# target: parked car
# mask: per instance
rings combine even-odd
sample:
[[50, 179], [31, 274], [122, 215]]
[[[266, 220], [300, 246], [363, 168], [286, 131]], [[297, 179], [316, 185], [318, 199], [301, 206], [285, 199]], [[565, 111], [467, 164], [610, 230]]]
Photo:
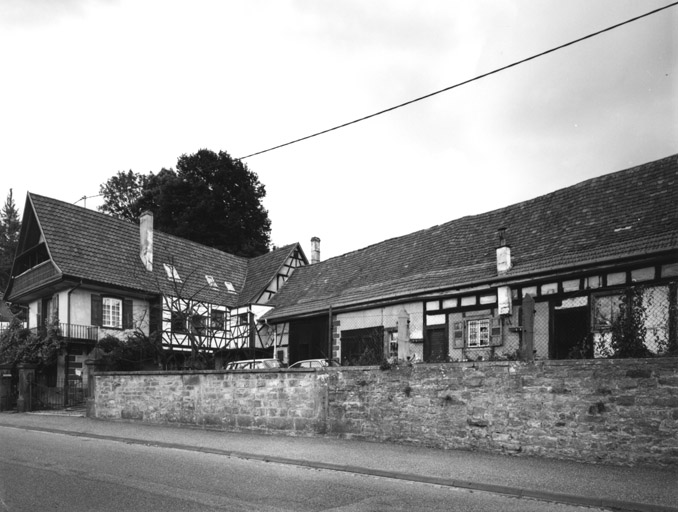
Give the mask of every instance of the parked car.
[[268, 359], [254, 359], [235, 361], [227, 363], [225, 367], [226, 370], [236, 370], [259, 369], [270, 369], [281, 368], [283, 364], [277, 359], [272, 358]]
[[329, 366], [339, 366], [338, 362], [333, 360], [319, 359], [309, 359], [307, 360], [298, 361], [288, 367], [291, 368], [321, 368]]

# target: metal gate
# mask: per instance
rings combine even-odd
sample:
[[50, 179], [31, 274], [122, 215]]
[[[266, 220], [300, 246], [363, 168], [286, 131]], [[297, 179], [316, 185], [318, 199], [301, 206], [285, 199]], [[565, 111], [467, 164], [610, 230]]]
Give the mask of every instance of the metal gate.
[[16, 372], [12, 372], [10, 368], [4, 369], [4, 368], [0, 370], [0, 411], [12, 410], [16, 408], [18, 393], [18, 377]]
[[31, 403], [28, 410], [52, 410], [80, 406], [86, 404], [87, 394], [87, 390], [81, 379], [75, 380], [66, 380], [60, 379], [55, 386], [49, 386], [35, 382], [30, 383], [31, 389], [29, 394], [31, 398]]

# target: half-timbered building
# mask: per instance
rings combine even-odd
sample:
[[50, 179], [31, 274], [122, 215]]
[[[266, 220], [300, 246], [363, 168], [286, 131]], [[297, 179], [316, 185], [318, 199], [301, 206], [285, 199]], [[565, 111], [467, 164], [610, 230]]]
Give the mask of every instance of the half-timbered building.
[[5, 299], [25, 307], [27, 326], [34, 329], [49, 323], [57, 326], [66, 344], [57, 366], [57, 379], [79, 375], [85, 361], [102, 338], [112, 335], [121, 339], [136, 333], [146, 336], [161, 336], [164, 348], [176, 354], [176, 365], [181, 365], [182, 355], [195, 347], [216, 353], [218, 362], [248, 357], [286, 357], [274, 345], [276, 339], [261, 335], [258, 318], [269, 309], [267, 304], [297, 268], [309, 264], [301, 247], [297, 242], [253, 258], [243, 258], [154, 230], [152, 213], [142, 213], [139, 225], [44, 196], [28, 193], [25, 205], [18, 249]]
[[377, 244], [299, 269], [269, 304], [274, 308], [263, 317], [276, 337], [289, 346], [290, 360], [330, 356], [344, 364], [376, 364], [386, 359], [433, 362], [523, 358], [553, 359], [584, 358], [619, 355], [625, 337], [643, 341], [633, 350], [642, 355], [674, 353], [678, 348], [678, 154], [667, 158], [592, 179], [546, 195], [483, 214], [469, 216]]

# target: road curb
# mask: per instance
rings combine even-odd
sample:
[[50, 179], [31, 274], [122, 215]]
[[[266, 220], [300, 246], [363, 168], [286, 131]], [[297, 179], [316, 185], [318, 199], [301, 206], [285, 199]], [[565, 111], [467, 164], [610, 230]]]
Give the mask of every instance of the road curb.
[[447, 478], [433, 477], [415, 474], [368, 468], [363, 467], [264, 455], [209, 447], [140, 439], [42, 427], [14, 425], [0, 422], [2, 427], [96, 439], [133, 444], [214, 454], [242, 459], [291, 465], [316, 469], [335, 471], [451, 487], [476, 491], [481, 491], [521, 498], [528, 498], [574, 505], [605, 508], [630, 512], [678, 512], [678, 508], [652, 504], [582, 496], [560, 493]]

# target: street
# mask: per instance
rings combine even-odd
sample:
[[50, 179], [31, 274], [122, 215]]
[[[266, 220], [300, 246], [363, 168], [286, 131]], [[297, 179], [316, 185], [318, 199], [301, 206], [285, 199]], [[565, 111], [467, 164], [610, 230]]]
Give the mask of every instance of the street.
[[43, 510], [94, 511], [170, 511], [174, 510], [281, 511], [448, 511], [550, 511], [573, 512], [584, 508], [406, 481], [257, 461], [191, 451], [0, 427], [0, 510], [13, 512]]

